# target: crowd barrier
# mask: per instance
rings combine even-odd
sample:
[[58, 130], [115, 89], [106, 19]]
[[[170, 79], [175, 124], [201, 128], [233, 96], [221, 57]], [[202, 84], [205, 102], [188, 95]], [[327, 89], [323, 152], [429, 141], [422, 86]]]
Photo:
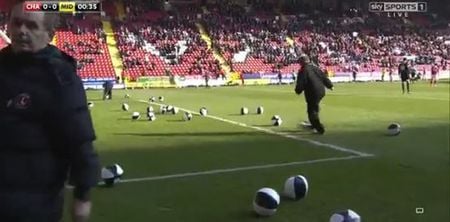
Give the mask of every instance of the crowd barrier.
[[[195, 87], [206, 86], [206, 81], [204, 77], [200, 76], [176, 76], [178, 77], [174, 77], [174, 80], [175, 86], [179, 88], [184, 87]], [[226, 79], [222, 78], [217, 78], [219, 79], [209, 79], [208, 82], [208, 86], [223, 86], [227, 83]]]
[[[356, 77], [356, 81], [366, 82], [377, 81], [381, 81], [383, 80], [381, 72], [360, 72], [362, 73], [357, 73]], [[333, 82], [349, 82], [353, 81], [353, 76], [352, 72], [337, 72], [330, 79]], [[441, 79], [446, 79], [450, 78], [450, 70], [439, 71], [438, 78]], [[395, 72], [392, 76], [392, 80], [395, 81], [399, 81], [400, 79], [399, 75]], [[427, 73], [420, 78], [422, 79], [431, 79], [431, 73], [427, 72]], [[390, 77], [388, 73], [385, 73], [384, 77], [384, 81], [389, 81]]]
[[[90, 78], [86, 79], [81, 80], [83, 81], [84, 89], [89, 90], [94, 90], [103, 89], [103, 84], [107, 81], [114, 81], [114, 78]], [[114, 87], [114, 89], [123, 89], [125, 88], [124, 84], [115, 84]]]

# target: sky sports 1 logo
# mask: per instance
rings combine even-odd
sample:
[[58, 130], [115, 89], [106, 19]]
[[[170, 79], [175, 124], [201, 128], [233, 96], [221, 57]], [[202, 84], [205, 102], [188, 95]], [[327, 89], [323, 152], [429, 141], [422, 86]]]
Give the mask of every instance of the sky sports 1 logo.
[[397, 17], [408, 17], [408, 13], [415, 12], [426, 12], [427, 10], [427, 3], [425, 2], [370, 2], [369, 5], [369, 11], [371, 12], [382, 13], [387, 13], [387, 16], [390, 17], [396, 18]]
[[372, 12], [426, 12], [427, 10], [427, 3], [425, 2], [370, 2], [369, 5], [369, 11]]

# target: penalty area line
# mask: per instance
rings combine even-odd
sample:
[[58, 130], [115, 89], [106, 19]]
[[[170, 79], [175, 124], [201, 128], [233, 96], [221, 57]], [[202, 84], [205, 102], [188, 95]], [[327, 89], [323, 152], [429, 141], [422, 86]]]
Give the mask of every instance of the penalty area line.
[[[312, 144], [316, 146], [324, 147], [342, 152], [349, 153], [355, 155], [363, 157], [373, 157], [374, 154], [367, 153], [355, 150], [349, 148], [336, 145], [322, 142], [311, 139], [304, 138], [294, 135], [286, 133], [278, 132], [268, 129], [260, 127], [249, 125], [244, 123], [238, 122], [232, 120], [226, 119], [216, 116], [211, 115], [207, 115], [204, 117], [209, 118], [234, 125], [240, 126], [246, 128], [252, 129], [258, 131], [291, 139]], [[154, 102], [150, 102], [143, 100], [137, 100], [140, 102], [149, 104], [154, 104], [159, 106], [163, 106], [167, 104], [164, 104]], [[200, 113], [190, 110], [179, 107], [176, 107], [180, 110], [185, 112], [189, 112], [196, 115], [200, 115]]]

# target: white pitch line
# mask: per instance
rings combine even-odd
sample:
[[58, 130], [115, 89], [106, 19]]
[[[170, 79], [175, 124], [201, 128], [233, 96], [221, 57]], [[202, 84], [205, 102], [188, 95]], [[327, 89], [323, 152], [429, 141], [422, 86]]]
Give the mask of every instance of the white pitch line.
[[[269, 134], [280, 136], [286, 138], [293, 139], [298, 141], [307, 142], [317, 146], [326, 147], [335, 150], [356, 155], [363, 157], [370, 157], [375, 155], [366, 153], [332, 144], [322, 142], [310, 139], [303, 138], [293, 135], [285, 133], [278, 132], [268, 129], [260, 127], [253, 126], [231, 120], [226, 119], [216, 116], [208, 115], [204, 117], [213, 119], [235, 125], [251, 129]], [[199, 113], [194, 111], [178, 107], [176, 107], [183, 111], [192, 113], [193, 114], [200, 115]], [[166, 105], [160, 103], [154, 102], [150, 102], [151, 104], [155, 104], [159, 106]], [[148, 101], [143, 100], [139, 100], [139, 102], [148, 103]]]
[[300, 161], [283, 163], [273, 164], [259, 165], [243, 167], [232, 168], [224, 169], [220, 169], [204, 171], [186, 173], [157, 176], [129, 179], [121, 180], [120, 183], [142, 182], [145, 181], [157, 181], [171, 179], [191, 177], [198, 176], [219, 174], [246, 171], [263, 169], [276, 168], [291, 166], [312, 164], [317, 163], [337, 161], [344, 161], [363, 158], [365, 158], [368, 156], [347, 156], [343, 157], [337, 157], [327, 158], [312, 160]]
[[[345, 161], [371, 157], [369, 156], [359, 156], [351, 155], [353, 156], [336, 157], [326, 158], [311, 160], [299, 161], [283, 163], [270, 164], [241, 167], [221, 169], [202, 171], [193, 172], [167, 175], [146, 177], [129, 179], [120, 180], [119, 183], [131, 183], [135, 182], [156, 181], [191, 177], [208, 175], [212, 175], [228, 173], [247, 171], [264, 169], [268, 169], [285, 167], [311, 164], [328, 162]], [[67, 185], [66, 188], [69, 189], [73, 189], [73, 186]], [[99, 186], [105, 185], [103, 181], [98, 183]]]
[[[220, 174], [247, 171], [265, 169], [278, 168], [292, 166], [305, 165], [319, 163], [327, 162], [344, 161], [354, 160], [355, 159], [367, 158], [370, 156], [357, 156], [351, 155], [353, 156], [337, 157], [326, 158], [311, 160], [299, 161], [283, 163], [259, 165], [243, 167], [232, 168], [211, 170], [186, 173], [174, 174], [158, 176], [147, 177], [128, 179], [120, 180], [119, 183], [131, 183], [135, 182], [156, 181], [182, 178], [199, 176]], [[73, 189], [73, 186], [67, 185], [66, 188], [69, 189]], [[99, 186], [104, 185], [104, 182], [99, 182]]]

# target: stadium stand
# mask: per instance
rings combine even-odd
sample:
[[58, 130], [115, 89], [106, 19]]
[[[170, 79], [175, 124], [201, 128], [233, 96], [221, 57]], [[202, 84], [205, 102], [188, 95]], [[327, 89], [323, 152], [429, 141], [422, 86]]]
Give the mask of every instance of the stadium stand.
[[64, 51], [78, 60], [77, 69], [78, 67], [78, 74], [84, 79], [95, 79], [110, 78], [114, 79], [115, 77], [114, 71], [106, 42], [106, 37], [102, 29], [100, 19], [98, 15], [81, 15], [83, 16], [68, 17], [64, 17], [62, 24], [64, 25], [60, 30], [56, 32], [57, 40], [57, 46]]
[[143, 11], [141, 7], [127, 5], [127, 17], [126, 21], [116, 21], [116, 35], [124, 64], [124, 76], [128, 77], [132, 80], [140, 76], [182, 75], [210, 75], [219, 73], [219, 69], [210, 51], [200, 37], [199, 32], [195, 24], [197, 14], [186, 9], [170, 15], [166, 13], [151, 10], [147, 11]]
[[287, 33], [281, 29], [283, 27], [280, 20], [276, 20], [275, 14], [267, 11], [257, 11], [254, 15], [246, 13], [245, 9], [237, 5], [211, 5], [208, 10], [210, 13], [206, 15], [204, 21], [215, 43], [220, 49], [225, 57], [232, 65], [233, 69], [240, 72], [275, 72], [279, 70], [284, 73], [289, 73], [298, 70], [299, 66], [295, 64], [300, 52], [286, 42]]
[[[334, 71], [349, 71], [355, 69], [362, 72], [371, 72], [378, 71], [405, 56], [417, 56], [418, 69], [423, 70], [420, 57], [434, 57], [437, 61], [446, 62], [440, 58], [448, 59], [448, 45], [442, 37], [447, 34], [430, 27], [433, 22], [423, 15], [411, 16], [411, 20], [405, 19], [391, 19], [375, 15], [362, 15], [361, 10], [353, 9], [343, 15], [325, 10], [307, 14], [310, 10], [304, 10], [305, 14], [295, 15], [277, 15], [268, 13], [250, 12], [241, 6], [221, 4], [220, 6], [212, 6], [208, 8], [209, 13], [206, 17], [205, 22], [216, 44], [237, 71], [246, 72], [277, 72], [279, 67], [282, 73], [289, 73], [300, 68], [295, 63], [300, 53], [306, 53], [311, 55], [321, 67]], [[269, 4], [268, 8], [275, 8]], [[433, 61], [429, 60], [428, 65]], [[407, 35], [403, 35], [406, 31]]]
[[[120, 2], [110, 1], [103, 2], [103, 9], [113, 25], [118, 50], [123, 63], [123, 74], [131, 81], [143, 76], [182, 76], [189, 75], [200, 76], [209, 75], [214, 79], [224, 74], [223, 61], [218, 62], [218, 57], [225, 59], [225, 65], [240, 73], [277, 73], [290, 74], [295, 72], [301, 67], [296, 63], [301, 53], [307, 53], [323, 68], [333, 72], [348, 72], [352, 70], [363, 72], [378, 72], [382, 69], [393, 69], [397, 61], [406, 56], [416, 61], [416, 70], [430, 69], [431, 63], [440, 63], [443, 69], [448, 68], [450, 54], [448, 21], [439, 21], [432, 16], [424, 15], [414, 15], [407, 19], [392, 19], [374, 14], [364, 14], [361, 10], [354, 8], [343, 13], [324, 8], [313, 10], [307, 5], [292, 5], [287, 8], [280, 8], [275, 5], [259, 5], [255, 7], [243, 7], [223, 0], [220, 4], [177, 6], [166, 12], [144, 1], [125, 0]], [[57, 31], [57, 46], [76, 58], [79, 62], [78, 66], [80, 76], [84, 79], [115, 78], [115, 72], [99, 15], [64, 16], [62, 28]], [[0, 30], [6, 30], [7, 13], [0, 13]], [[0, 38], [0, 48], [7, 44]], [[6, 6], [0, 5], [0, 11], [5, 10]]]

